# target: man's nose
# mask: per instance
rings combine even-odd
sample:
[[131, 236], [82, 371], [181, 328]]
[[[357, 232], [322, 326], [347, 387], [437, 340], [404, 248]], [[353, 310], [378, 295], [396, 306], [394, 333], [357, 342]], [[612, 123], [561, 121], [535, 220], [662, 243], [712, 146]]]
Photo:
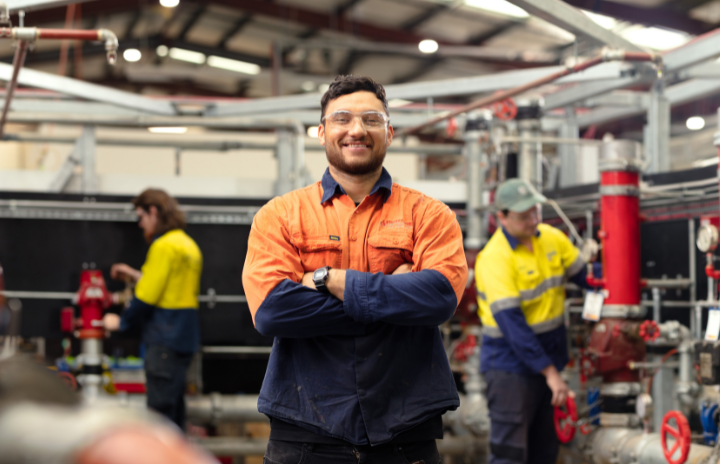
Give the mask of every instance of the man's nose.
[[366, 130], [361, 118], [359, 117], [353, 117], [350, 127], [348, 131], [349, 134], [365, 134]]

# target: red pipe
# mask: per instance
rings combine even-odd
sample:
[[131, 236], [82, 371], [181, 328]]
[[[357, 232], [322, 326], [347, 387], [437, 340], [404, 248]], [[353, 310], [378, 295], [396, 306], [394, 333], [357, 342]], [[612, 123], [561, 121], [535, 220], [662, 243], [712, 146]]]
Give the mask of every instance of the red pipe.
[[599, 235], [603, 242], [603, 276], [608, 294], [604, 304], [613, 305], [640, 305], [640, 225], [639, 202], [639, 173], [632, 171], [608, 171], [601, 173], [601, 231]]
[[98, 30], [83, 30], [61, 29], [38, 29], [38, 33], [37, 37], [41, 39], [70, 39], [92, 41], [97, 41], [101, 40], [100, 33]]
[[550, 83], [567, 75], [583, 71], [606, 61], [657, 61], [660, 57], [652, 53], [647, 53], [616, 51], [610, 51], [601, 55], [581, 63], [515, 88], [482, 98], [447, 114], [435, 118], [419, 125], [402, 130], [395, 136], [406, 136], [417, 132], [426, 127], [432, 126], [440, 122], [473, 110], [491, 105], [497, 102], [502, 101], [527, 91]]

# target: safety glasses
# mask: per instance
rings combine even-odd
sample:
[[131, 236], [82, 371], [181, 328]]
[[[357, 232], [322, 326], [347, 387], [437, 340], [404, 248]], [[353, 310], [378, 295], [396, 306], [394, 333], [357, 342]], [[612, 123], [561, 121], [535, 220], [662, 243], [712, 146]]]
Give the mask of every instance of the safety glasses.
[[340, 110], [325, 116], [320, 121], [336, 127], [349, 127], [353, 122], [355, 118], [360, 118], [363, 124], [366, 129], [377, 129], [385, 127], [389, 123], [389, 119], [387, 115], [381, 112], [371, 111], [359, 113], [356, 113], [344, 110]]

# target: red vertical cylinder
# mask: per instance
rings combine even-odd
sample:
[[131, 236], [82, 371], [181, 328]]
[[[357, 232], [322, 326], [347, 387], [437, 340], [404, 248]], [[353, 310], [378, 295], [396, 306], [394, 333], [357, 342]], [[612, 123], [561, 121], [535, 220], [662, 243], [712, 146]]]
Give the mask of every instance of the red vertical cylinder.
[[602, 217], [601, 222], [603, 246], [603, 275], [607, 292], [605, 304], [628, 305], [640, 305], [640, 240], [639, 217], [639, 176], [638, 172], [616, 171], [608, 171], [601, 174], [601, 203]]

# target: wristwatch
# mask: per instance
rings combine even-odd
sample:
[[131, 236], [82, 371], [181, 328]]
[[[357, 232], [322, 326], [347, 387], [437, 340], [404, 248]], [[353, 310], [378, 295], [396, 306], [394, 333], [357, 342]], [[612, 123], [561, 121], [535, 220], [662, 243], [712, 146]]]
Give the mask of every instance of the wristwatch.
[[329, 276], [329, 270], [332, 268], [329, 266], [325, 266], [314, 271], [313, 276], [313, 281], [316, 288], [319, 291], [326, 294], [330, 294], [330, 293], [326, 285], [326, 282]]

